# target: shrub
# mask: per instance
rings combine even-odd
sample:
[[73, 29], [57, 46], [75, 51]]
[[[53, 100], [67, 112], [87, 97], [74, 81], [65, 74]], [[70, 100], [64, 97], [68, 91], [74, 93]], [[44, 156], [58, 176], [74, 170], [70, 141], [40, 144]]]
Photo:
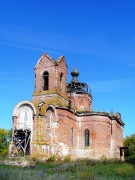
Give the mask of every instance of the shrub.
[[56, 156], [55, 155], [51, 155], [48, 159], [47, 162], [55, 162], [56, 160]]
[[132, 155], [125, 157], [125, 161], [127, 162], [135, 165], [135, 155]]
[[132, 176], [130, 175], [134, 174], [134, 167], [133, 166], [129, 164], [130, 165], [123, 164], [123, 165], [116, 168], [116, 175], [120, 176], [123, 177], [121, 176], [125, 177]]
[[72, 161], [70, 156], [68, 155], [69, 156], [65, 156], [64, 159], [65, 162], [71, 162]]
[[131, 134], [133, 135], [127, 136], [124, 140], [124, 146], [129, 148], [127, 149], [129, 150], [126, 150], [124, 154], [125, 156], [125, 160], [130, 163], [135, 164], [135, 134]]

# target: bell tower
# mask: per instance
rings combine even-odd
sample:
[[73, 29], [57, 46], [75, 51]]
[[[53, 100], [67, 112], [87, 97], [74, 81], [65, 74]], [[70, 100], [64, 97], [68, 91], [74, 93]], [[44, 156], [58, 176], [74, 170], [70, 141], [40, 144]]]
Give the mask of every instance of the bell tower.
[[66, 83], [67, 71], [67, 67], [64, 56], [62, 56], [56, 61], [54, 61], [51, 57], [44, 53], [38, 61], [34, 69], [35, 75], [35, 87], [34, 92], [41, 92], [49, 90], [50, 91], [62, 91], [60, 92], [66, 93]]
[[48, 105], [49, 104], [58, 105], [62, 104], [66, 101], [67, 104], [67, 94], [66, 85], [67, 71], [67, 67], [64, 56], [59, 57], [55, 62], [49, 55], [45, 54], [44, 53], [38, 61], [34, 69], [35, 75], [35, 83], [34, 92], [32, 98], [32, 102], [33, 102], [35, 106], [37, 106], [42, 102], [43, 105], [44, 103], [44, 107]]

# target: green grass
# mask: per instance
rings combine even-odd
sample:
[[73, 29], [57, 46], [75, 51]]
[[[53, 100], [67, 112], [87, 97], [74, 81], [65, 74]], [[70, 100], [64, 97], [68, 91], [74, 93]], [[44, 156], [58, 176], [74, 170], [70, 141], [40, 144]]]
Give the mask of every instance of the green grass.
[[128, 180], [135, 179], [135, 169], [134, 165], [114, 160], [104, 160], [100, 161], [92, 160], [77, 160], [79, 161], [71, 162], [65, 162], [59, 161], [61, 162], [56, 162], [36, 163], [34, 167], [25, 168], [14, 166], [4, 165], [0, 164], [0, 179], [3, 180], [45, 180], [96, 180]]

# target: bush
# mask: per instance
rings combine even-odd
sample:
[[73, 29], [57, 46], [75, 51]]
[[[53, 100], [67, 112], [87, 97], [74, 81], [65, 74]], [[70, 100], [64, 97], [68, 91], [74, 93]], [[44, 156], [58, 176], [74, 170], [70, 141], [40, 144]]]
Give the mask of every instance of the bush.
[[8, 154], [8, 150], [9, 144], [11, 140], [12, 132], [12, 130], [7, 130], [3, 128], [0, 128], [0, 154]]
[[56, 156], [55, 155], [51, 155], [48, 159], [47, 162], [55, 162], [56, 160]]
[[125, 156], [125, 161], [129, 163], [135, 164], [135, 134], [131, 134], [133, 135], [127, 136], [124, 140], [124, 146], [129, 148], [127, 149], [129, 150], [126, 150], [124, 154]]
[[116, 175], [123, 177], [121, 176], [126, 177], [128, 177], [132, 175], [133, 173], [134, 175], [134, 167], [133, 166], [129, 164], [130, 165], [123, 164], [123, 165], [116, 168]]
[[135, 165], [135, 155], [133, 155], [125, 157], [125, 161], [127, 162]]
[[72, 161], [70, 156], [68, 155], [69, 156], [65, 156], [64, 161], [67, 162], [71, 162]]

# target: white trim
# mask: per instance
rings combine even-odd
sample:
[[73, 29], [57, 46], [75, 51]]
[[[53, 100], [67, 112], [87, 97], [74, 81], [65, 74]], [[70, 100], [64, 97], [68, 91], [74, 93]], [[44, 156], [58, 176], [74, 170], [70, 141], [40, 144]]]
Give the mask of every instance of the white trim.
[[55, 106], [50, 104], [50, 106], [49, 104], [46, 108], [46, 113], [48, 109], [48, 108], [52, 108], [54, 111], [56, 119], [56, 121], [58, 121], [58, 117], [57, 112]]
[[13, 111], [13, 116], [17, 116], [18, 114], [18, 110], [23, 106], [28, 105], [32, 108], [34, 116], [35, 114], [36, 116], [36, 109], [34, 105], [29, 101], [22, 101], [16, 105]]

